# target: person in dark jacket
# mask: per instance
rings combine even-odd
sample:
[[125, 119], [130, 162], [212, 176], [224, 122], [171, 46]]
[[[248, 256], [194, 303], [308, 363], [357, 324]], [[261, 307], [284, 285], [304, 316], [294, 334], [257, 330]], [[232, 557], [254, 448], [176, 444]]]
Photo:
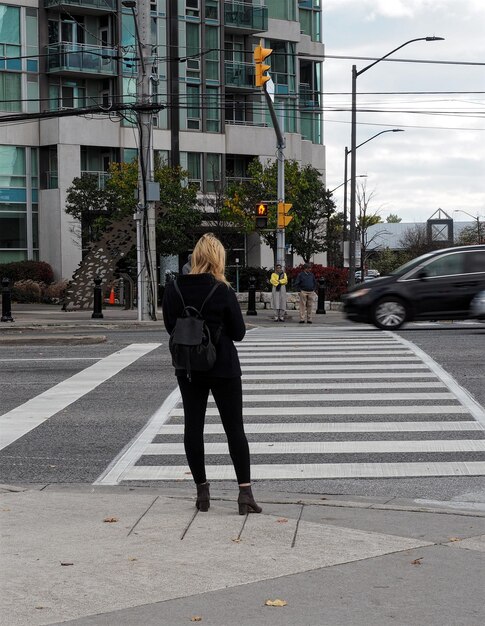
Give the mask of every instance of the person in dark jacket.
[[[243, 425], [241, 370], [237, 351], [233, 342], [243, 340], [246, 330], [244, 321], [236, 295], [225, 277], [225, 250], [219, 240], [209, 232], [200, 238], [192, 253], [190, 274], [179, 276], [177, 283], [187, 306], [193, 306], [199, 310], [206, 297], [216, 282], [219, 286], [203, 308], [203, 315], [212, 337], [216, 337], [216, 361], [213, 368], [206, 372], [192, 372], [190, 381], [185, 370], [175, 370], [184, 405], [184, 445], [188, 463], [197, 488], [197, 508], [201, 511], [207, 511], [210, 505], [209, 485], [207, 481], [204, 454], [204, 425], [209, 391], [213, 394], [228, 441], [229, 449], [239, 486], [239, 514], [262, 511], [255, 501], [251, 489], [249, 448]], [[183, 304], [172, 283], [165, 290], [162, 308], [165, 327], [169, 334], [174, 330], [177, 318], [182, 314]]]
[[295, 286], [299, 292], [299, 302], [300, 324], [305, 323], [305, 316], [307, 323], [311, 324], [312, 320], [314, 297], [317, 287], [317, 282], [315, 277], [311, 270], [311, 266], [309, 263], [305, 263], [303, 267], [303, 271], [299, 273], [295, 282]]

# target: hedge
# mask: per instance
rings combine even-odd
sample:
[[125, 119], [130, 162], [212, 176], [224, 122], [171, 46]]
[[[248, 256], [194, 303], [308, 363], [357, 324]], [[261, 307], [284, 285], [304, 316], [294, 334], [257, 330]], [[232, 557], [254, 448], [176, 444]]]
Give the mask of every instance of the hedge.
[[2, 264], [0, 264], [0, 280], [5, 277], [10, 279], [11, 284], [18, 281], [32, 280], [33, 281], [48, 284], [52, 283], [54, 280], [54, 273], [52, 268], [48, 263], [40, 261], [21, 261]]
[[[348, 283], [348, 268], [341, 269], [343, 268], [328, 267], [317, 264], [312, 264], [311, 270], [317, 279], [324, 277], [326, 292], [325, 294], [326, 300], [333, 301], [340, 301], [341, 295], [347, 291]], [[303, 271], [303, 264], [298, 266], [287, 270], [286, 269], [291, 289], [292, 282], [294, 282], [298, 274]]]

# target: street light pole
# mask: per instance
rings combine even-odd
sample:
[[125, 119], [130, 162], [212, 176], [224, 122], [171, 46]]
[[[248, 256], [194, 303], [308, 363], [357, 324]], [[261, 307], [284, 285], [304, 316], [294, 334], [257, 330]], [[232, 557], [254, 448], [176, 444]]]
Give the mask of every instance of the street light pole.
[[474, 215], [463, 210], [456, 210], [453, 212], [459, 212], [463, 213], [476, 220], [477, 224], [477, 243], [480, 244], [481, 242], [481, 234], [480, 221], [480, 217], [479, 215], [475, 216]]
[[389, 52], [372, 63], [358, 71], [355, 64], [352, 67], [352, 86], [351, 117], [351, 174], [350, 172], [351, 184], [350, 213], [349, 244], [349, 286], [355, 285], [355, 260], [356, 226], [355, 222], [356, 216], [356, 151], [357, 147], [356, 140], [356, 94], [357, 78], [378, 63], [391, 55], [405, 46], [418, 41], [432, 41], [443, 40], [442, 37], [427, 37], [417, 38], [407, 41]]
[[138, 207], [134, 217], [137, 225], [137, 269], [138, 283], [137, 308], [139, 321], [149, 319], [156, 320], [157, 306], [157, 269], [156, 246], [156, 217], [155, 206], [156, 194], [153, 182], [153, 125], [152, 121], [153, 111], [142, 105], [149, 105], [151, 101], [151, 88], [153, 59], [151, 53], [151, 21], [149, 0], [138, 0], [138, 11], [134, 12], [137, 4], [134, 0], [122, 0], [123, 6], [131, 9], [134, 20], [141, 74], [137, 83], [137, 122], [139, 130], [139, 164], [138, 187]]

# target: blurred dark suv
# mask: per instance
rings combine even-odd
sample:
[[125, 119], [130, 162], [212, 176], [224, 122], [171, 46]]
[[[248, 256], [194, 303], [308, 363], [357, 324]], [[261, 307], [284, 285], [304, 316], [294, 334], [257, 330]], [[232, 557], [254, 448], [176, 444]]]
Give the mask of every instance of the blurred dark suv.
[[353, 287], [343, 296], [344, 310], [348, 319], [359, 322], [371, 323], [379, 328], [394, 330], [413, 320], [465, 319], [469, 317], [471, 302], [479, 292], [485, 290], [485, 245], [474, 245], [437, 250], [417, 258], [400, 267], [390, 274]]

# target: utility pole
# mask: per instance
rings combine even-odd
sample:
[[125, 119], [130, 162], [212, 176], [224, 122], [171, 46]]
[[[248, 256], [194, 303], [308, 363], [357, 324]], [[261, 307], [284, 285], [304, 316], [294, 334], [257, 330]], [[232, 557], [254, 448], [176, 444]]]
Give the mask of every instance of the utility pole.
[[[123, 0], [122, 5], [131, 9], [134, 19], [140, 68], [137, 81], [137, 120], [139, 135], [138, 209], [134, 216], [137, 229], [138, 320], [156, 320], [158, 291], [157, 284], [156, 221], [155, 202], [160, 198], [159, 185], [153, 182], [153, 126], [151, 106], [151, 84], [156, 75], [153, 66], [155, 61], [152, 54], [151, 35], [150, 0]], [[135, 6], [139, 7], [135, 14]]]

